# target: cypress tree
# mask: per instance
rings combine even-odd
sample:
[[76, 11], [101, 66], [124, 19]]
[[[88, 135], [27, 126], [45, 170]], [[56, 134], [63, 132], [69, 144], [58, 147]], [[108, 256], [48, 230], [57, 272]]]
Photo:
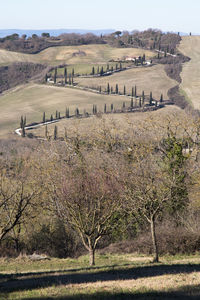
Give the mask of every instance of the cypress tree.
[[99, 65], [97, 69], [97, 74], [99, 74]]
[[58, 119], [61, 119], [61, 116], [59, 111], [58, 114]]
[[131, 98], [131, 104], [130, 105], [132, 110], [133, 106], [133, 98]]
[[79, 109], [77, 107], [75, 110], [75, 116], [78, 117], [79, 115]]
[[116, 84], [115, 93], [118, 94], [119, 92], [118, 88], [118, 84]]
[[71, 85], [71, 74], [69, 74], [69, 85]]
[[124, 84], [124, 91], [123, 92], [125, 96], [126, 94], [126, 88]]
[[132, 91], [131, 96], [134, 97], [134, 88], [132, 86]]
[[118, 70], [118, 64], [116, 64], [115, 69]]
[[113, 66], [111, 66], [111, 72], [113, 72]]
[[65, 117], [68, 118], [69, 118], [69, 108], [66, 108]]
[[105, 103], [104, 105], [104, 113], [108, 112], [107, 111], [107, 108]]
[[137, 88], [135, 84], [135, 94], [134, 92], [135, 96], [136, 98], [137, 96]]
[[65, 66], [64, 71], [64, 76], [65, 84], [67, 84], [67, 68]]
[[21, 116], [20, 125], [21, 130], [24, 124], [23, 116]]
[[142, 99], [143, 105], [145, 100], [145, 95], [143, 90], [142, 95]]
[[72, 74], [71, 81], [71, 85], [75, 84], [74, 83], [74, 78]]
[[125, 109], [125, 102], [123, 102], [122, 108]]
[[53, 115], [51, 113], [50, 121], [53, 121]]
[[74, 67], [72, 70], [72, 77], [74, 77], [75, 72], [74, 71]]
[[25, 115], [23, 122], [23, 125], [25, 128], [26, 124], [26, 117]]
[[142, 105], [141, 97], [140, 96], [139, 103], [140, 108]]
[[101, 67], [100, 76], [103, 76], [104, 73], [103, 66]]
[[109, 71], [110, 67], [109, 68], [109, 64], [107, 64], [107, 71]]
[[43, 112], [43, 122], [44, 124], [46, 120], [45, 113], [46, 112]]
[[113, 87], [111, 87], [111, 95], [113, 92]]
[[95, 75], [95, 69], [93, 65], [92, 70], [92, 75]]
[[56, 84], [57, 74], [57, 68], [55, 68], [54, 77], [54, 84]]
[[101, 93], [101, 85], [99, 88], [99, 93]]
[[58, 119], [58, 111], [56, 109], [56, 119]]
[[25, 137], [26, 133], [25, 132], [25, 126], [23, 124], [22, 129], [22, 131], [21, 136], [24, 137]]
[[107, 94], [110, 94], [110, 86], [108, 82], [107, 87]]
[[153, 97], [152, 96], [152, 92], [150, 92], [150, 94], [149, 105], [152, 105]]
[[54, 140], [58, 139], [57, 138], [57, 132], [58, 134], [57, 126], [55, 124], [54, 131]]
[[47, 84], [48, 77], [47, 73], [45, 76], [45, 81]]
[[113, 104], [111, 104], [111, 112], [113, 112]]
[[163, 94], [161, 94], [160, 99], [161, 104], [163, 101]]

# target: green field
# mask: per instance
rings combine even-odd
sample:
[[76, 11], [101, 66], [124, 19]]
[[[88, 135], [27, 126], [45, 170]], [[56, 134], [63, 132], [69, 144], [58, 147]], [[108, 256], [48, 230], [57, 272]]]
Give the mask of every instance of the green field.
[[97, 266], [88, 268], [87, 264], [88, 260], [88, 256], [83, 256], [76, 259], [53, 259], [42, 261], [32, 261], [27, 257], [21, 257], [17, 259], [1, 259], [0, 288], [0, 299], [44, 299], [77, 299], [113, 299], [125, 299], [147, 299], [151, 300], [158, 299], [182, 300], [187, 299], [199, 299], [200, 295], [199, 281], [200, 277], [199, 266], [200, 260], [198, 256], [161, 257], [161, 263], [155, 264], [151, 264], [151, 257], [147, 256], [140, 256], [133, 254], [123, 254], [119, 255], [97, 255]]

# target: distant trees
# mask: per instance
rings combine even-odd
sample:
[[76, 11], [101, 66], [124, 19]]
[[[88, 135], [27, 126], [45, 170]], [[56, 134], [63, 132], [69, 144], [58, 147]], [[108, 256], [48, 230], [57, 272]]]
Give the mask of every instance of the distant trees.
[[43, 34], [42, 32], [42, 37], [47, 38], [51, 37], [50, 36], [50, 34], [45, 32]]

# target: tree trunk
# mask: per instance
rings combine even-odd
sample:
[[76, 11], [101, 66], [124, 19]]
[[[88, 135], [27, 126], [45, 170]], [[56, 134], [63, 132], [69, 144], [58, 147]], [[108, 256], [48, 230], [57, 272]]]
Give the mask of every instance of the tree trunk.
[[95, 249], [90, 249], [89, 251], [90, 265], [90, 266], [94, 266], [95, 264]]
[[158, 248], [156, 236], [155, 229], [155, 219], [153, 216], [151, 219], [151, 224], [150, 222], [151, 228], [152, 241], [153, 245], [153, 253], [154, 255], [153, 262], [157, 262], [159, 261], [158, 252]]

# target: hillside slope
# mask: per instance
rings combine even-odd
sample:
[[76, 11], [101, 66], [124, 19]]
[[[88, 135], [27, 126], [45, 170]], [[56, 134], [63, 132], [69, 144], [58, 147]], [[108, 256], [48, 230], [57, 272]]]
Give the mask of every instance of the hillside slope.
[[70, 46], [52, 47], [44, 50], [37, 54], [24, 54], [0, 49], [0, 65], [4, 65], [12, 63], [18, 61], [18, 62], [23, 62], [46, 63], [52, 65], [56, 65], [65, 63], [69, 64], [88, 63], [94, 64], [99, 63], [107, 63], [110, 59], [114, 59], [121, 58], [124, 56], [137, 56], [145, 54], [147, 59], [155, 55], [155, 53], [151, 51], [147, 50], [131, 48], [114, 48], [108, 45], [82, 45], [80, 46]]
[[184, 36], [186, 37], [182, 37], [182, 40], [179, 46], [179, 50], [185, 55], [190, 57], [192, 59], [191, 60], [183, 65], [183, 69], [181, 74], [182, 80], [182, 82], [180, 86], [183, 91], [186, 95], [186, 97], [192, 104], [195, 109], [200, 109], [200, 36]]
[[[94, 94], [94, 93], [68, 88], [63, 88], [52, 86], [33, 84], [28, 84], [23, 86], [19, 86], [6, 92], [0, 98], [0, 108], [1, 112], [0, 127], [0, 136], [3, 136], [14, 131], [19, 125], [21, 115], [26, 115], [27, 123], [42, 121], [43, 112], [46, 112], [46, 117], [49, 118], [51, 114], [55, 115], [56, 110], [60, 111], [62, 117], [65, 113], [66, 106], [70, 108], [70, 114], [74, 114], [74, 110], [78, 107], [81, 114], [85, 108], [88, 112], [92, 111], [93, 104], [97, 105], [99, 109], [103, 110], [104, 104], [105, 102], [110, 107], [111, 103], [114, 103], [115, 107], [122, 107], [123, 97], [118, 96]], [[126, 103], [130, 103], [129, 98]]]

